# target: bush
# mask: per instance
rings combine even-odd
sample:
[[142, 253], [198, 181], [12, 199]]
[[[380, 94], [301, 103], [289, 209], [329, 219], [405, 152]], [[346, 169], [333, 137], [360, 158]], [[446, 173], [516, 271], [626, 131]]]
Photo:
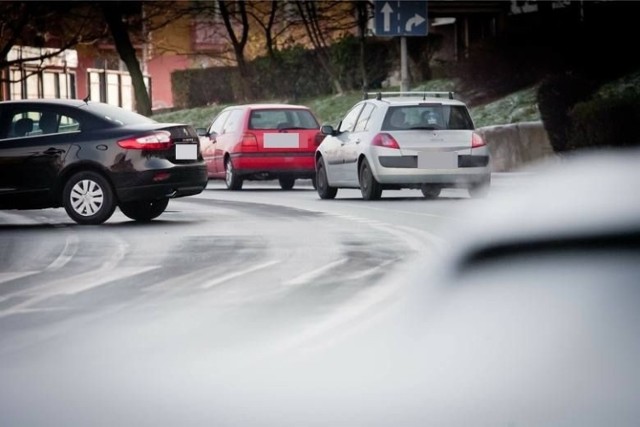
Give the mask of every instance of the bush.
[[572, 124], [570, 113], [573, 107], [579, 102], [586, 101], [594, 91], [596, 87], [595, 82], [573, 74], [566, 73], [549, 77], [542, 82], [538, 90], [537, 99], [540, 115], [549, 138], [550, 143], [556, 153], [561, 153], [572, 149], [569, 140]]
[[640, 120], [640, 99], [638, 95], [632, 94], [603, 99], [596, 99], [576, 104], [569, 115], [572, 123], [571, 133], [567, 148], [572, 150], [588, 148], [640, 146], [640, 134], [636, 128]]
[[[172, 89], [174, 97], [174, 104], [177, 109], [190, 108], [222, 103], [231, 103], [249, 100], [278, 99], [296, 102], [300, 99], [331, 94], [333, 89], [331, 80], [319, 62], [314, 51], [297, 46], [277, 52], [273, 57], [260, 57], [247, 64], [247, 78], [243, 83], [236, 67], [222, 67], [182, 70], [172, 73]], [[357, 38], [348, 37], [330, 47], [329, 55], [345, 90], [361, 89], [362, 83], [359, 64], [360, 46]], [[365, 53], [365, 68], [370, 86], [385, 79], [391, 67], [391, 61], [388, 54], [389, 41], [368, 38]]]
[[174, 106], [178, 109], [190, 108], [209, 105], [217, 103], [227, 103], [235, 100], [234, 91], [233, 89], [239, 78], [237, 70], [231, 67], [220, 67], [213, 69], [193, 69], [176, 71], [172, 73], [171, 77], [174, 102]]

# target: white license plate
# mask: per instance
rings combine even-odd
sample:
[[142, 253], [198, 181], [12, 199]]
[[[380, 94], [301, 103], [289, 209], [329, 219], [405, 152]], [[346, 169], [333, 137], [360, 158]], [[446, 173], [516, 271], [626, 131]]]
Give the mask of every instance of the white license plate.
[[197, 160], [197, 144], [176, 144], [176, 160]]
[[423, 169], [453, 169], [458, 167], [458, 155], [454, 152], [420, 152], [418, 155], [418, 168]]
[[298, 148], [301, 146], [299, 141], [300, 137], [298, 133], [264, 133], [264, 140], [263, 144], [264, 148]]

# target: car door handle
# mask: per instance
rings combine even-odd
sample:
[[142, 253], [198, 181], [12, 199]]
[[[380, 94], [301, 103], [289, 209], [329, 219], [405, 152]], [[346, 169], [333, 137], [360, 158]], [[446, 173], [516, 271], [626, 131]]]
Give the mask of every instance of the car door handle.
[[64, 153], [65, 151], [61, 149], [58, 149], [51, 147], [42, 153], [48, 156], [56, 156]]
[[351, 141], [354, 142], [352, 143], [358, 144], [362, 141], [358, 138], [355, 139]]

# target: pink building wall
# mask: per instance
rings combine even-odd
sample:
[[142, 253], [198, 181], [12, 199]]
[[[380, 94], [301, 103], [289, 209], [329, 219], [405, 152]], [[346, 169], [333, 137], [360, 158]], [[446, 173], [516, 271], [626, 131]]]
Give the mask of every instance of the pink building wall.
[[173, 107], [173, 101], [171, 79], [171, 74], [173, 71], [187, 69], [189, 66], [189, 60], [187, 56], [183, 55], [164, 55], [155, 57], [147, 62], [147, 73], [151, 76], [152, 92], [152, 109], [157, 110]]

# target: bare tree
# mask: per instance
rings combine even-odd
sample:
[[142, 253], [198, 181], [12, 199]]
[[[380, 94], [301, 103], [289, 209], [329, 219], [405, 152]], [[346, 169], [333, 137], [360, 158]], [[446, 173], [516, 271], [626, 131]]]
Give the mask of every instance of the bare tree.
[[144, 80], [140, 65], [128, 30], [130, 30], [127, 19], [127, 12], [128, 8], [139, 6], [141, 12], [141, 6], [140, 2], [125, 2], [115, 1], [113, 2], [101, 2], [100, 6], [114, 42], [117, 51], [120, 57], [127, 67], [132, 80], [132, 84], [136, 102], [136, 110], [140, 113], [144, 115], [150, 116], [152, 112], [150, 98]]
[[[0, 22], [0, 70], [15, 65], [27, 63], [35, 66], [32, 72], [26, 74], [21, 78], [26, 78], [45, 69], [46, 60], [57, 56], [61, 53], [81, 43], [96, 39], [102, 32], [100, 27], [95, 25], [95, 20], [86, 13], [80, 11], [81, 7], [80, 3], [72, 2], [68, 5], [61, 2], [25, 2], [0, 2], [0, 14], [4, 18]], [[38, 48], [46, 48], [38, 51], [31, 49], [26, 56], [21, 56], [9, 59], [9, 54], [14, 46], [28, 46]]]
[[369, 21], [373, 16], [373, 4], [369, 1], [356, 0], [353, 2], [356, 13], [360, 50], [359, 66], [362, 82], [362, 90], [365, 91], [369, 85], [365, 64], [366, 46], [366, 35]]
[[331, 60], [329, 49], [330, 44], [336, 39], [353, 30], [357, 24], [354, 18], [352, 7], [354, 5], [344, 2], [334, 1], [295, 0], [299, 17], [305, 29], [310, 42], [314, 48], [319, 62], [332, 81], [334, 88], [339, 95], [344, 92], [336, 69]]
[[[219, 7], [221, 16], [228, 33], [234, 52], [240, 77], [240, 96], [243, 100], [249, 95], [249, 91], [247, 81], [249, 74], [244, 54], [244, 50], [248, 41], [249, 27], [249, 21], [245, 3], [243, 0], [235, 2], [218, 0]], [[240, 23], [239, 35], [237, 34], [233, 24], [238, 22]]]

